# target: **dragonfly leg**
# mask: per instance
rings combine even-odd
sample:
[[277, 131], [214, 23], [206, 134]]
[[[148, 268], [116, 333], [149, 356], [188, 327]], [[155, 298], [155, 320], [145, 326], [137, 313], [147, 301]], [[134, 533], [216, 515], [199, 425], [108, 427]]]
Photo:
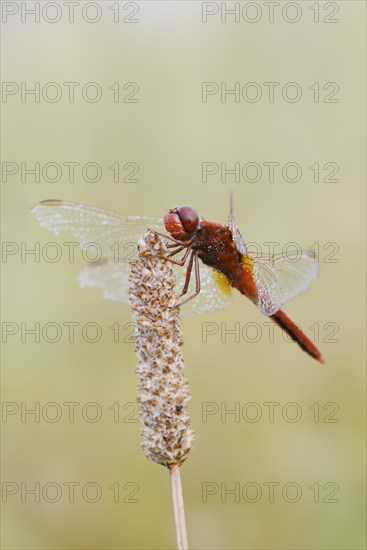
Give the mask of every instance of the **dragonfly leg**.
[[177, 244], [182, 244], [181, 242], [176, 239], [175, 239], [169, 235], [155, 231], [156, 234], [168, 240], [170, 240], [176, 243]]
[[173, 245], [176, 247], [176, 250], [174, 250], [167, 255], [167, 257], [171, 257], [180, 252], [186, 247], [183, 246], [177, 247], [177, 245]]
[[[166, 248], [174, 248], [178, 246], [178, 243], [173, 243], [166, 245]], [[183, 248], [187, 247], [189, 243], [187, 242], [182, 242], [181, 240], [180, 244], [182, 247]]]
[[[190, 250], [189, 246], [192, 240], [192, 238], [184, 242], [175, 239], [168, 235], [155, 231], [156, 234], [172, 241], [174, 244], [167, 245], [168, 248], [177, 248], [171, 252], [166, 256], [162, 256], [162, 260], [163, 259], [172, 263], [176, 265], [183, 266], [185, 263], [189, 254]], [[187, 248], [184, 255], [182, 259], [178, 261], [172, 259], [171, 257], [180, 252], [185, 248]]]
[[189, 286], [193, 264], [194, 259], [195, 251], [193, 251], [190, 258], [189, 263], [187, 268], [185, 281], [183, 289], [180, 295], [180, 297], [181, 297], [186, 294]]
[[178, 249], [176, 252], [172, 253], [171, 253], [167, 256], [162, 256], [162, 260], [163, 259], [167, 261], [176, 265], [183, 266], [185, 263], [190, 252], [190, 248], [187, 248], [184, 255], [181, 260], [177, 261], [172, 259], [170, 256], [174, 255], [176, 253], [181, 251], [183, 249]]
[[[195, 265], [195, 272], [196, 290], [192, 295], [178, 303], [176, 307], [180, 307], [196, 297], [200, 292], [201, 288], [200, 275], [200, 269], [198, 256], [197, 251], [193, 251], [187, 271], [189, 272], [189, 275], [186, 275], [185, 286], [184, 284], [184, 289], [186, 288], [185, 292], [187, 292], [186, 283], [188, 287], [192, 266], [193, 261]], [[188, 271], [190, 267], [190, 272]], [[191, 263], [191, 268], [190, 266]]]
[[[186, 241], [184, 241], [176, 239], [169, 235], [155, 231], [156, 234], [179, 245], [183, 246], [187, 246], [191, 243], [192, 239], [192, 238]], [[172, 246], [170, 245], [169, 245], [167, 246]]]

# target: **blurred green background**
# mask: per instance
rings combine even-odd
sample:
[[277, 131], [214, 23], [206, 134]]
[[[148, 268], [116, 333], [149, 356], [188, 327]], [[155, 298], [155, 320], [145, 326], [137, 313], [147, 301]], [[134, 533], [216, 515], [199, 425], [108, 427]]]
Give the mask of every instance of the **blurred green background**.
[[[136, 406], [135, 346], [129, 340], [131, 318], [128, 306], [103, 300], [98, 289], [80, 290], [74, 276], [83, 265], [80, 254], [70, 263], [63, 242], [76, 240], [68, 233], [57, 237], [40, 228], [28, 209], [43, 198], [63, 198], [129, 214], [162, 215], [175, 204], [190, 203], [206, 218], [225, 223], [229, 208], [229, 190], [235, 190], [238, 224], [247, 242], [296, 242], [305, 247], [319, 243], [320, 276], [311, 289], [283, 308], [319, 344], [327, 363], [319, 365], [275, 329], [273, 342], [269, 341], [267, 319], [239, 294], [227, 309], [182, 321], [186, 370], [193, 396], [190, 407], [197, 442], [182, 470], [189, 543], [192, 548], [294, 549], [365, 548], [364, 409], [365, 290], [364, 236], [365, 2], [298, 2], [299, 22], [294, 6], [283, 14], [284, 2], [274, 12], [274, 23], [269, 22], [269, 6], [253, 2], [239, 22], [221, 12], [225, 3], [153, 2], [99, 2], [82, 13], [83, 2], [76, 6], [73, 24], [66, 3], [51, 3], [37, 22], [23, 11], [34, 2], [3, 2], [2, 47], [3, 82], [31, 86], [57, 82], [63, 95], [56, 103], [16, 93], [2, 97], [2, 160], [20, 168], [17, 174], [2, 179], [2, 239], [14, 254], [3, 257], [2, 317], [3, 459], [2, 546], [11, 549], [174, 548], [175, 541], [168, 475], [165, 469], [147, 461], [141, 448]], [[202, 102], [202, 82], [225, 82], [229, 90], [237, 83], [257, 82], [263, 94], [258, 102], [221, 100], [219, 93]], [[257, 183], [214, 175], [202, 182], [202, 162], [257, 163], [264, 169]], [[66, 169], [55, 183], [21, 173], [21, 162], [29, 168], [36, 164], [78, 162], [74, 182], [69, 182]], [[22, 334], [21, 323], [31, 329], [38, 321], [42, 330], [49, 322], [65, 327], [58, 342]], [[51, 241], [58, 243], [64, 253], [57, 263], [20, 254], [21, 247], [42, 249]], [[110, 165], [137, 162], [139, 182], [114, 182]], [[110, 86], [119, 81], [122, 99], [133, 89], [122, 89], [128, 81], [139, 84], [138, 103], [114, 102]], [[88, 82], [97, 82], [103, 91], [100, 102], [86, 102], [79, 90]], [[284, 181], [280, 168], [293, 161], [303, 169], [299, 182]], [[103, 334], [96, 344], [83, 340], [81, 327], [98, 322]], [[296, 82], [303, 92], [299, 102], [286, 101], [280, 92], [288, 82]], [[81, 168], [92, 161], [103, 169], [100, 181], [83, 180]], [[279, 162], [274, 182], [270, 182], [263, 162]], [[203, 342], [203, 323], [215, 323], [218, 332]], [[247, 338], [225, 334], [237, 324], [249, 329]], [[74, 102], [69, 102], [65, 82], [78, 82]], [[273, 103], [268, 101], [266, 82], [278, 82]], [[70, 343], [65, 323], [77, 323], [74, 342]], [[335, 165], [324, 167], [327, 162], [339, 166], [334, 182], [323, 181]], [[310, 166], [320, 165], [320, 182], [316, 182]], [[111, 325], [120, 327], [120, 341], [115, 344]], [[27, 492], [39, 483], [40, 501]], [[24, 410], [40, 407], [39, 420]], [[74, 422], [69, 421], [70, 404], [76, 402]], [[74, 502], [69, 502], [69, 488], [76, 482]], [[319, 83], [320, 101], [314, 102], [315, 82]], [[274, 499], [269, 498], [269, 483], [274, 485]], [[214, 11], [203, 23], [204, 9]]]

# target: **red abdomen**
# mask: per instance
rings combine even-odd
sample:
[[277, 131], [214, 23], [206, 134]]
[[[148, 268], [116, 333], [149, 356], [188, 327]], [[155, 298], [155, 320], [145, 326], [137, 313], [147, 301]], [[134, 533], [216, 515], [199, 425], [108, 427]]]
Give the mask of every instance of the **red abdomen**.
[[[278, 310], [275, 314], [269, 317], [288, 334], [293, 341], [297, 342], [301, 349], [320, 362], [324, 364], [324, 359], [321, 353], [313, 343], [302, 331], [282, 310]], [[252, 273], [251, 265], [246, 266], [247, 262], [246, 257], [244, 257], [242, 269], [237, 270], [236, 275], [231, 284], [250, 299], [257, 305], [257, 291], [255, 282]]]
[[[256, 305], [258, 304], [258, 293], [253, 273], [253, 259], [246, 255], [241, 254], [237, 251], [231, 232], [228, 227], [222, 225], [203, 221], [201, 231], [193, 243], [192, 248], [196, 249], [201, 260], [206, 264], [218, 270], [226, 276], [230, 285], [246, 296]], [[307, 353], [314, 358], [322, 363], [325, 362], [320, 352], [312, 342], [302, 331], [282, 310], [279, 310], [270, 317], [279, 326]]]
[[304, 351], [317, 360], [321, 363], [325, 362], [323, 357], [321, 353], [318, 349], [313, 343], [302, 331], [282, 310], [278, 310], [275, 314], [271, 316], [272, 320], [278, 324]]

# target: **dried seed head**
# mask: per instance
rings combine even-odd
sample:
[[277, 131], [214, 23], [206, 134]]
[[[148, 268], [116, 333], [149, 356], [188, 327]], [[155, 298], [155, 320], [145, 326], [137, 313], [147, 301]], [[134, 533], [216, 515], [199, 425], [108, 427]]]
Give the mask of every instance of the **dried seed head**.
[[194, 435], [191, 429], [187, 403], [191, 397], [187, 380], [183, 375], [184, 366], [182, 353], [183, 341], [179, 321], [179, 310], [175, 305], [177, 298], [174, 293], [175, 279], [170, 263], [161, 258], [167, 253], [162, 242], [155, 233], [148, 231], [139, 243], [138, 259], [131, 261], [130, 290], [130, 298], [133, 316], [138, 332], [136, 351], [139, 358], [139, 364], [136, 371], [140, 379], [138, 401], [140, 405], [140, 415], [143, 426], [141, 432], [144, 438], [142, 445], [149, 459], [168, 467], [181, 464], [187, 457], [193, 443]]

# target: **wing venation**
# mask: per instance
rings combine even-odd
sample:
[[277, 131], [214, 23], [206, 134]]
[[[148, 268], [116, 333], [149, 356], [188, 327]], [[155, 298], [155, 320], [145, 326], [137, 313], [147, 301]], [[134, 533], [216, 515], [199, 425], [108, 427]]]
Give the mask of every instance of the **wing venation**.
[[258, 300], [257, 304], [262, 313], [268, 316], [272, 315], [281, 308], [283, 304], [309, 288], [312, 281], [317, 278], [319, 265], [314, 251], [310, 249], [301, 250], [300, 254], [286, 255], [282, 254], [271, 257], [261, 256], [253, 256], [253, 265], [255, 282], [258, 292]]
[[[38, 203], [32, 210], [41, 226], [48, 229], [57, 235], [65, 231], [71, 232], [77, 239], [82, 249], [86, 249], [91, 245], [99, 247], [99, 262], [89, 263], [76, 276], [81, 287], [95, 287], [102, 290], [104, 298], [129, 304], [129, 281], [130, 269], [129, 260], [136, 257], [137, 243], [148, 228], [163, 233], [167, 233], [162, 219], [155, 217], [128, 216], [82, 204], [53, 199]], [[224, 292], [215, 277], [213, 270], [205, 265], [200, 264], [201, 291], [198, 297], [190, 301], [182, 307], [181, 315], [196, 315], [219, 309], [227, 305], [230, 301], [230, 295]], [[172, 266], [177, 280], [177, 290], [178, 294], [183, 287], [186, 275], [186, 266]], [[194, 276], [191, 277], [189, 292], [193, 293]]]

